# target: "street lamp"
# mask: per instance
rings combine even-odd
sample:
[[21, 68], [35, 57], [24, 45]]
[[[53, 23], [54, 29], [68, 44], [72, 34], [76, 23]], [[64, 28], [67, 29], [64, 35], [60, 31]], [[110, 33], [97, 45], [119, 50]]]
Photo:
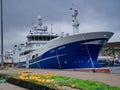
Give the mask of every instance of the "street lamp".
[[2, 0], [1, 1], [1, 69], [4, 69], [4, 65], [3, 54], [3, 11]]

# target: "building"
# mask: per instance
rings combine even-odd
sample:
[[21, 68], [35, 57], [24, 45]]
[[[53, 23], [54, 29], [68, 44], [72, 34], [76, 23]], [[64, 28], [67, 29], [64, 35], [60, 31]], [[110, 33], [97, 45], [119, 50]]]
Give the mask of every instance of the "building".
[[112, 57], [116, 60], [120, 60], [120, 42], [110, 42], [106, 44], [100, 52], [100, 56], [111, 56]]

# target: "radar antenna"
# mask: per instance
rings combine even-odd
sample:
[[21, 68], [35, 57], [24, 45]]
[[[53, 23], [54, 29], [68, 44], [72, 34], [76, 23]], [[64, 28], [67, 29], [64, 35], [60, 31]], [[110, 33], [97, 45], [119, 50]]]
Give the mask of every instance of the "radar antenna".
[[38, 16], [38, 24], [40, 28], [41, 30], [42, 28], [43, 22], [42, 21], [42, 17], [40, 16]]
[[53, 34], [53, 27], [52, 29], [53, 24], [51, 24], [51, 34]]

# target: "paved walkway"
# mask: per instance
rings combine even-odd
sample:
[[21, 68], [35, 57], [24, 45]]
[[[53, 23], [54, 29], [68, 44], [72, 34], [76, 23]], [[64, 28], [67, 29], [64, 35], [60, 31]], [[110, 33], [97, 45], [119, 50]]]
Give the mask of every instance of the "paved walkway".
[[29, 89], [22, 88], [8, 83], [0, 83], [0, 90], [27, 90]]

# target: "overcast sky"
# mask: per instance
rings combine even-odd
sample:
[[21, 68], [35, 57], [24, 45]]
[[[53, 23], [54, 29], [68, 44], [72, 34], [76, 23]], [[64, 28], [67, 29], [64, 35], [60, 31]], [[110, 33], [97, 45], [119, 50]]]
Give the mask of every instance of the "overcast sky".
[[18, 44], [26, 41], [26, 35], [32, 27], [32, 23], [35, 22], [36, 22], [37, 16], [40, 15], [43, 19], [44, 24], [47, 25], [49, 30], [51, 29], [50, 25], [53, 24], [53, 30], [55, 33], [59, 33], [64, 32], [72, 33], [72, 21], [70, 8], [72, 7], [76, 8], [79, 12], [78, 19], [80, 23], [80, 33], [92, 32], [97, 31], [110, 31], [114, 32], [114, 36], [109, 40], [116, 42], [116, 41], [120, 41], [120, 0], [3, 0], [4, 16], [4, 50], [11, 48], [16, 44]]

